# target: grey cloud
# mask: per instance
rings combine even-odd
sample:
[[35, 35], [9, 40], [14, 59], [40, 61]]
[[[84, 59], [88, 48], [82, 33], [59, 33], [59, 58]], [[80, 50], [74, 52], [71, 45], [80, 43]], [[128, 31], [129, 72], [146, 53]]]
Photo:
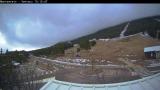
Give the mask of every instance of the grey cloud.
[[3, 35], [4, 36], [7, 43], [11, 46], [13, 45], [15, 47], [18, 45], [14, 43], [19, 43], [18, 46], [24, 45], [36, 47], [41, 48], [39, 47], [44, 47], [52, 45], [60, 41], [70, 40], [87, 34], [92, 33], [100, 29], [111, 26], [127, 21], [143, 17], [156, 15], [160, 15], [160, 4], [39, 4], [27, 4], [23, 5], [19, 4], [8, 5], [2, 4], [4, 5], [0, 5], [0, 31]]

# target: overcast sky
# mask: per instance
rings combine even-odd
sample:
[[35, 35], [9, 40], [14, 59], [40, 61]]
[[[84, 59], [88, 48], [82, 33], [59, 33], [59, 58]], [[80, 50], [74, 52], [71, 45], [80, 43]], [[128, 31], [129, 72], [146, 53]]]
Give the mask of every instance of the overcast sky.
[[4, 5], [6, 4], [1, 4], [0, 7], [0, 48], [4, 48], [4, 49], [8, 48], [10, 50], [30, 50], [49, 46], [61, 41], [64, 41], [74, 39], [78, 37], [83, 36], [96, 31], [103, 28], [116, 25], [121, 23], [127, 21], [143, 17], [156, 15], [160, 15], [160, 4], [25, 4], [23, 5], [19, 4], [15, 4], [9, 5], [11, 4]]

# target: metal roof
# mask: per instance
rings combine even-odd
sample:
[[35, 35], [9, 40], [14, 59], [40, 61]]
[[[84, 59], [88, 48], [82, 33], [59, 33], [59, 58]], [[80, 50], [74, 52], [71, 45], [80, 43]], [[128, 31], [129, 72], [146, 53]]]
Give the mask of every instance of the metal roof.
[[125, 82], [118, 83], [108, 84], [80, 84], [67, 82], [55, 80], [53, 80], [44, 85], [40, 90], [160, 90], [160, 73], [156, 74], [151, 76], [145, 77], [141, 79]]
[[144, 48], [144, 52], [156, 51], [160, 51], [160, 46], [152, 46], [150, 47], [146, 47]]

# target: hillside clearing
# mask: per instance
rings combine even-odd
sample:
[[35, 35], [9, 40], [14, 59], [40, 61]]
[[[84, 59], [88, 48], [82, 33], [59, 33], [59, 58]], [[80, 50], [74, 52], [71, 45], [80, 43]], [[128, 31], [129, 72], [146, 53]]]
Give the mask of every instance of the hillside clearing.
[[[118, 60], [118, 58], [127, 58], [131, 60], [135, 60], [144, 61], [142, 60], [146, 59], [144, 55], [144, 47], [157, 44], [160, 44], [160, 42], [158, 40], [147, 37], [140, 34], [136, 34], [136, 35], [131, 36], [121, 39], [117, 40], [113, 40], [111, 39], [108, 41], [102, 41], [98, 40], [96, 41], [96, 45], [91, 48], [91, 50], [81, 50], [80, 53], [80, 58], [85, 58], [89, 59], [96, 60], [96, 59], [100, 61], [101, 60], [110, 61], [115, 63], [115, 64], [119, 63], [120, 64], [120, 62]], [[70, 56], [65, 55], [64, 57], [68, 57]], [[75, 58], [76, 57], [69, 57], [71, 58]]]

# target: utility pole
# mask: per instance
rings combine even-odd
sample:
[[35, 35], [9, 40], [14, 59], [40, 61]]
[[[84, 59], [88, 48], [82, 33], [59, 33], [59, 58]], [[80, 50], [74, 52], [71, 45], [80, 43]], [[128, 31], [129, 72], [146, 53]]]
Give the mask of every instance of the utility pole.
[[5, 53], [7, 54], [9, 52], [7, 48]]
[[92, 73], [93, 71], [94, 73], [94, 67], [95, 69], [94, 63], [95, 65], [95, 59], [94, 58], [95, 54], [92, 50], [90, 53], [91, 66]]
[[91, 60], [90, 58], [91, 62], [91, 69], [93, 73], [93, 67], [94, 69], [93, 65], [94, 61], [93, 63], [93, 53], [91, 52], [90, 56]]
[[159, 40], [159, 38], [160, 30], [157, 30], [157, 34], [156, 37], [157, 35], [157, 40]]

